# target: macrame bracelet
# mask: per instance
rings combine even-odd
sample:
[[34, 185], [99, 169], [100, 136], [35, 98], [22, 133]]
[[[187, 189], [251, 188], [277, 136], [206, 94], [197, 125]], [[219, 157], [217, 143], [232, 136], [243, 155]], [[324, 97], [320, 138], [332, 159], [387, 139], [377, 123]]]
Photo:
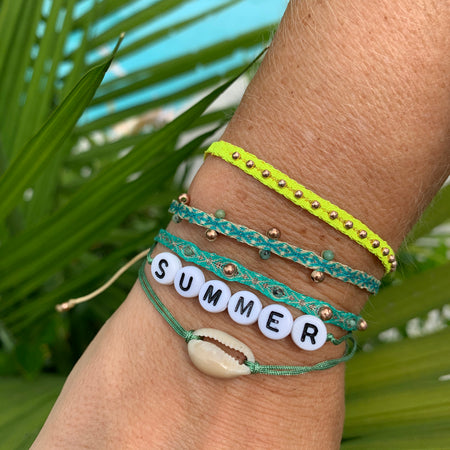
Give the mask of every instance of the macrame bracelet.
[[282, 172], [245, 150], [224, 141], [213, 142], [205, 153], [205, 157], [209, 154], [219, 157], [225, 161], [234, 165], [266, 186], [279, 193], [292, 202], [328, 224], [353, 240], [373, 254], [381, 261], [387, 273], [396, 269], [397, 264], [394, 252], [387, 242], [380, 237], [360, 221], [352, 216], [347, 212], [309, 190]]
[[[323, 361], [312, 366], [263, 365], [256, 361], [251, 350], [244, 344], [230, 335], [219, 330], [205, 328], [197, 330], [185, 330], [157, 296], [153, 290], [145, 275], [145, 261], [141, 266], [139, 272], [140, 283], [147, 297], [156, 309], [178, 335], [182, 337], [188, 345], [188, 353], [194, 365], [205, 374], [221, 378], [230, 378], [242, 375], [255, 374], [278, 375], [297, 375], [319, 370], [326, 370], [352, 358], [356, 350], [356, 342], [351, 332], [339, 339], [330, 336], [331, 343], [338, 345], [345, 341], [346, 349], [344, 355], [340, 358]], [[230, 349], [235, 357], [223, 350], [224, 347]], [[349, 340], [352, 345], [348, 345]]]
[[[242, 225], [238, 225], [219, 217], [215, 217], [198, 209], [176, 201], [172, 201], [169, 210], [176, 217], [217, 232], [214, 237], [219, 233], [245, 244], [296, 262], [310, 269], [326, 273], [331, 276], [345, 282], [349, 282], [374, 294], [378, 292], [380, 281], [374, 277], [362, 271], [356, 270], [338, 262], [325, 259], [314, 253], [275, 239], [271, 239], [258, 232], [248, 228]], [[209, 238], [207, 233], [206, 237]]]
[[336, 325], [344, 330], [351, 331], [357, 329], [365, 329], [367, 325], [363, 318], [352, 313], [340, 311], [328, 303], [302, 294], [294, 291], [284, 284], [266, 277], [256, 272], [249, 270], [234, 260], [201, 250], [194, 244], [175, 236], [161, 229], [155, 240], [171, 250], [184, 260], [192, 262], [212, 272], [220, 278], [241, 283], [258, 291], [272, 300], [290, 305], [308, 314], [321, 318], [324, 322]]

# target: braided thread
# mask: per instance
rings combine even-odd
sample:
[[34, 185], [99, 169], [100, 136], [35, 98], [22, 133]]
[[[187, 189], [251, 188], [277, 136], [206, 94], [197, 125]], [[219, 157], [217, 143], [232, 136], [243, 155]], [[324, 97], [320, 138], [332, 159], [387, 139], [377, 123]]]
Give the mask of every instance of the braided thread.
[[[333, 314], [332, 318], [324, 322], [336, 325], [344, 330], [351, 331], [357, 329], [358, 321], [362, 319], [361, 317], [351, 313], [338, 310], [328, 303], [302, 294], [293, 290], [284, 284], [266, 277], [263, 275], [252, 271], [246, 268], [234, 260], [223, 257], [214, 253], [207, 252], [200, 249], [194, 244], [173, 235], [165, 230], [160, 230], [159, 234], [155, 237], [156, 241], [165, 246], [174, 252], [180, 257], [187, 261], [192, 262], [212, 272], [216, 275], [223, 279], [240, 283], [253, 288], [274, 301], [284, 303], [294, 307], [306, 313], [319, 317], [320, 309], [325, 306], [329, 307]], [[228, 264], [233, 264], [236, 268], [234, 275], [226, 276], [223, 272], [223, 267]]]
[[168, 211], [194, 224], [214, 230], [222, 234], [235, 239], [240, 242], [259, 249], [268, 250], [277, 255], [291, 260], [313, 270], [319, 270], [329, 275], [342, 281], [351, 283], [375, 295], [378, 291], [381, 282], [374, 277], [364, 272], [353, 269], [345, 265], [335, 261], [328, 261], [311, 251], [307, 251], [284, 242], [268, 238], [260, 233], [250, 229], [242, 225], [238, 225], [224, 219], [217, 218], [200, 210], [175, 201], [172, 201]]
[[[298, 206], [307, 211], [350, 238], [376, 256], [382, 263], [387, 273], [394, 269], [388, 259], [390, 255], [395, 255], [390, 245], [360, 221], [347, 212], [309, 190], [282, 172], [276, 169], [269, 164], [243, 149], [223, 141], [213, 142], [205, 153], [205, 157], [209, 154], [216, 156], [233, 165], [251, 176], [266, 186], [280, 194]], [[345, 227], [345, 222], [352, 222], [352, 227], [349, 229]], [[361, 231], [365, 231], [367, 236], [363, 238], [358, 235]], [[329, 215], [333, 212], [337, 213], [337, 218], [333, 219]], [[383, 254], [384, 247], [389, 250], [388, 255]], [[270, 175], [263, 177], [263, 171], [268, 171]], [[300, 197], [294, 196], [297, 191], [302, 192]], [[377, 240], [379, 244], [377, 248], [372, 247]], [[251, 166], [246, 166], [248, 161], [252, 161]], [[234, 153], [239, 156], [233, 158]], [[278, 185], [282, 181], [282, 186]]]

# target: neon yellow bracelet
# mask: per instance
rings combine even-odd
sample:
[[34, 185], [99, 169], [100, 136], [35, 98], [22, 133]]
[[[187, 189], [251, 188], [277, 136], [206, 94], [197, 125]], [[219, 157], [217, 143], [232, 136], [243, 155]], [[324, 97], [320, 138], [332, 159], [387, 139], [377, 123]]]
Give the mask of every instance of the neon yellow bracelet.
[[232, 164], [273, 190], [279, 193], [289, 200], [325, 222], [350, 238], [379, 258], [387, 272], [394, 271], [397, 266], [394, 252], [387, 242], [381, 238], [360, 221], [348, 213], [309, 190], [288, 176], [252, 154], [238, 147], [224, 141], [213, 142], [205, 153], [205, 157], [209, 154], [219, 157], [225, 161]]

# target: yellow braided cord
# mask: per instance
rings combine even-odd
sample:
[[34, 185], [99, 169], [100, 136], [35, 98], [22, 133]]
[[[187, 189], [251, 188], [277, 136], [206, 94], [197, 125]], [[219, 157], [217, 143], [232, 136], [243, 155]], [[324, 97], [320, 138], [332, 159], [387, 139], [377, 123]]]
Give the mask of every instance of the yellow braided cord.
[[[282, 172], [276, 169], [269, 164], [261, 160], [254, 155], [238, 147], [224, 141], [213, 142], [204, 155], [210, 154], [219, 157], [225, 161], [234, 165], [266, 186], [279, 193], [292, 202], [328, 224], [365, 248], [381, 261], [387, 273], [396, 268], [391, 265], [395, 260], [395, 255], [393, 250], [386, 241], [381, 238], [360, 221], [345, 211], [306, 188]], [[351, 228], [348, 228], [349, 222], [353, 222]], [[338, 216], [333, 220], [332, 215]], [[365, 233], [367, 233], [365, 237], [360, 237]]]

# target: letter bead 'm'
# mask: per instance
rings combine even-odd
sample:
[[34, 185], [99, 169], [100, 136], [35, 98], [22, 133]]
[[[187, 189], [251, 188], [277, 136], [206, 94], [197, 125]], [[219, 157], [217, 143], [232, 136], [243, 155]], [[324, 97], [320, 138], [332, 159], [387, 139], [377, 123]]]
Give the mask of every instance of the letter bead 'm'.
[[164, 285], [168, 285], [173, 284], [177, 271], [182, 268], [182, 264], [180, 259], [175, 255], [166, 251], [155, 256], [152, 261], [151, 266], [151, 272], [154, 279], [159, 283]]
[[174, 282], [174, 286], [177, 292], [182, 296], [186, 298], [190, 298], [195, 297], [199, 294], [201, 288], [205, 282], [205, 278], [203, 272], [198, 268], [194, 266], [185, 266], [178, 270], [175, 276]]
[[317, 317], [310, 315], [304, 315], [297, 318], [293, 324], [291, 336], [295, 344], [303, 350], [312, 351], [321, 348], [327, 340], [327, 330], [325, 324]]
[[293, 317], [287, 308], [278, 304], [271, 304], [263, 308], [258, 318], [258, 326], [263, 335], [273, 340], [277, 340], [282, 339], [289, 335], [291, 332], [293, 324]]
[[262, 303], [256, 295], [248, 291], [239, 291], [234, 294], [231, 297], [228, 304], [228, 313], [232, 320], [237, 323], [243, 325], [251, 325], [257, 321], [262, 309]]
[[198, 295], [199, 301], [201, 306], [206, 310], [213, 313], [218, 313], [223, 311], [227, 309], [227, 306], [231, 296], [231, 291], [229, 287], [223, 282], [219, 280], [211, 280], [203, 284]]

